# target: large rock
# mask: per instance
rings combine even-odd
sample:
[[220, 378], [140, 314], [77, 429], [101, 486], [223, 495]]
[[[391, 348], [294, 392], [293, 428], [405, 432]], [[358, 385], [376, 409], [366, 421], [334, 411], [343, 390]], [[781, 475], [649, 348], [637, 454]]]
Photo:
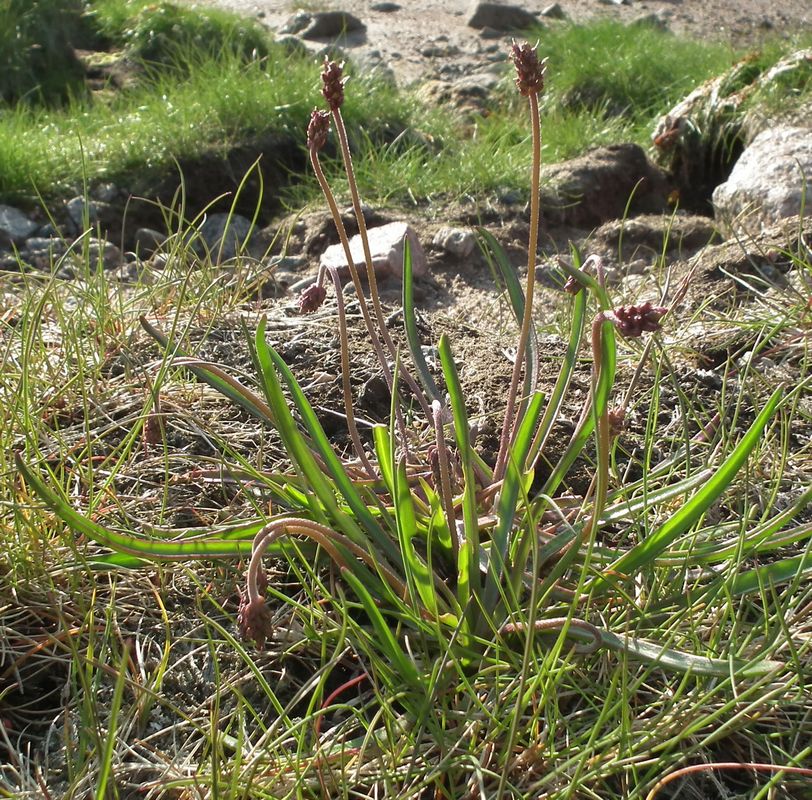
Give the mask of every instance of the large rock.
[[499, 31], [523, 30], [527, 28], [540, 26], [539, 20], [531, 13], [519, 6], [494, 2], [473, 2], [469, 10], [467, 23], [469, 27], [480, 29], [490, 28]]
[[209, 255], [214, 263], [225, 261], [235, 257], [245, 245], [252, 229], [252, 222], [239, 214], [215, 213], [207, 216], [205, 220], [198, 230], [199, 238], [194, 240], [193, 245], [195, 252], [202, 257]]
[[345, 34], [357, 32], [366, 30], [364, 23], [354, 15], [347, 12], [338, 10], [339, 11], [324, 11], [306, 15], [298, 14], [280, 32], [299, 34], [302, 38], [311, 40], [334, 39]]
[[[411, 251], [413, 274], [417, 277], [425, 275], [427, 268], [425, 254], [415, 231], [406, 222], [393, 222], [388, 224], [368, 229], [369, 245], [376, 278], [383, 279], [392, 276], [401, 277], [402, 271], [404, 240], [408, 237]], [[343, 282], [351, 277], [343, 247], [340, 243], [329, 247], [321, 255], [320, 264], [327, 268], [336, 267]], [[350, 248], [353, 261], [362, 277], [366, 277], [366, 270], [361, 236], [357, 235], [350, 240]]]
[[777, 124], [807, 125], [812, 105], [799, 102], [785, 102], [782, 108], [776, 108], [775, 103], [764, 103], [759, 99], [787, 94], [787, 87], [801, 86], [812, 80], [812, 49], [797, 51], [783, 58], [766, 71], [754, 59], [746, 58], [733, 65], [728, 71], [698, 86], [658, 120], [653, 133], [656, 162], [670, 171], [679, 194], [681, 207], [709, 212], [711, 194], [716, 186], [726, 179], [739, 155], [758, 133]]
[[779, 126], [760, 133], [744, 151], [736, 163], [727, 181], [717, 186], [713, 193], [713, 201], [716, 219], [723, 229], [732, 233], [754, 235], [780, 220], [800, 213], [805, 200], [810, 198], [812, 183], [812, 128]]
[[15, 207], [6, 205], [0, 205], [0, 246], [11, 244], [17, 244], [32, 236], [38, 228], [38, 224], [29, 219], [25, 214]]
[[542, 212], [546, 221], [561, 224], [588, 226], [597, 226], [608, 220], [622, 217], [627, 213], [659, 212], [667, 209], [670, 188], [665, 174], [648, 160], [643, 150], [635, 144], [628, 143], [596, 148], [574, 159], [546, 167], [542, 172]]

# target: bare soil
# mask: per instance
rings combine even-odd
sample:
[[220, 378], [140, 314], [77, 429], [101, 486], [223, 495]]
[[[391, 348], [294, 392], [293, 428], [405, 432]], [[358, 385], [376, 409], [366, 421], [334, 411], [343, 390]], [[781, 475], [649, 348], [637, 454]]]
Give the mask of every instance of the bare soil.
[[[471, 59], [481, 55], [483, 47], [491, 43], [467, 25], [472, 0], [400, 0], [398, 10], [387, 12], [375, 11], [376, 0], [239, 0], [204, 0], [205, 3], [257, 17], [265, 25], [277, 31], [296, 11], [342, 10], [354, 14], [366, 25], [365, 33], [348, 35], [342, 45], [350, 55], [361, 55], [375, 49], [394, 68], [399, 83], [407, 84], [430, 76], [439, 66]], [[598, 0], [561, 0], [560, 5], [567, 16], [576, 23], [600, 17], [628, 22], [653, 12], [663, 17], [674, 33], [739, 45], [756, 43], [768, 35], [791, 35], [812, 25], [812, 11], [808, 0], [632, 0], [627, 4], [605, 4]], [[552, 4], [550, 0], [524, 0], [515, 4], [532, 13], [539, 13]], [[448, 44], [441, 58], [421, 55], [421, 49], [434, 41]], [[544, 20], [546, 24], [556, 24], [551, 20]]]

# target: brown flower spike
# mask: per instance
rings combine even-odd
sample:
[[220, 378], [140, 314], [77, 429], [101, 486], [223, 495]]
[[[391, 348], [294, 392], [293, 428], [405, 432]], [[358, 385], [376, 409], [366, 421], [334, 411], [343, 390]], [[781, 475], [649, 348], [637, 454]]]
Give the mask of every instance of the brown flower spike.
[[307, 147], [312, 152], [318, 152], [324, 147], [330, 128], [330, 113], [313, 108], [307, 130]]
[[329, 61], [325, 56], [324, 68], [321, 74], [321, 78], [323, 83], [322, 93], [331, 111], [336, 112], [344, 102], [344, 87], [345, 79], [342, 79], [343, 73], [343, 63], [339, 64], [333, 61]]
[[667, 312], [668, 308], [653, 305], [648, 301], [640, 305], [625, 307], [621, 306], [611, 311], [604, 312], [605, 319], [612, 321], [616, 326], [621, 334], [629, 338], [639, 337], [645, 332], [657, 332], [660, 328], [660, 320]]
[[263, 649], [266, 640], [272, 633], [273, 629], [271, 612], [266, 605], [265, 598], [260, 596], [251, 601], [246, 593], [241, 593], [241, 599], [237, 619], [240, 632], [244, 639], [254, 641], [258, 649]]
[[307, 314], [315, 312], [323, 303], [327, 294], [326, 290], [322, 285], [315, 283], [303, 290], [299, 298], [299, 312]]
[[523, 96], [542, 93], [544, 88], [544, 76], [547, 59], [539, 61], [536, 47], [524, 42], [521, 46], [513, 42], [510, 58], [513, 62], [517, 72], [516, 85]]

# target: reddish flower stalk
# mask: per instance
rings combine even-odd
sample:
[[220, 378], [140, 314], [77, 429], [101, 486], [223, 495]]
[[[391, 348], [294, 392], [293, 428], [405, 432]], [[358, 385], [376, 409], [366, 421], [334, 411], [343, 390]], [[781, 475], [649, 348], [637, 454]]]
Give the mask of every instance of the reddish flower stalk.
[[532, 154], [530, 220], [525, 306], [500, 440], [500, 445], [492, 479], [497, 482], [504, 477], [509, 449], [514, 433], [521, 421], [520, 411], [514, 422], [515, 407], [518, 389], [532, 324], [536, 256], [538, 245], [541, 143], [541, 133], [538, 96], [544, 85], [544, 71], [546, 60], [539, 61], [535, 48], [525, 44], [518, 46], [514, 41], [511, 54], [517, 73], [516, 83], [520, 93], [528, 97], [532, 130]]
[[419, 403], [422, 411], [428, 420], [432, 417], [428, 402], [422, 390], [403, 363], [397, 358], [397, 350], [389, 334], [378, 291], [376, 274], [373, 265], [369, 241], [345, 126], [340, 108], [344, 98], [343, 89], [346, 80], [342, 78], [343, 66], [329, 61], [325, 58], [325, 64], [322, 74], [323, 87], [322, 93], [330, 107], [333, 121], [339, 140], [343, 164], [347, 177], [355, 216], [362, 245], [371, 299], [379, 334], [389, 352], [391, 359], [399, 364], [399, 373]]
[[408, 587], [387, 567], [345, 536], [320, 523], [298, 517], [281, 517], [270, 522], [257, 533], [254, 539], [251, 557], [246, 575], [246, 588], [238, 614], [238, 622], [241, 632], [246, 638], [253, 639], [259, 648], [263, 647], [267, 638], [272, 632], [271, 615], [265, 604], [263, 585], [268, 585], [262, 565], [262, 559], [267, 549], [273, 542], [286, 535], [301, 535], [313, 539], [341, 569], [349, 569], [336, 546], [340, 545], [386, 580], [395, 592], [404, 600], [408, 597]]

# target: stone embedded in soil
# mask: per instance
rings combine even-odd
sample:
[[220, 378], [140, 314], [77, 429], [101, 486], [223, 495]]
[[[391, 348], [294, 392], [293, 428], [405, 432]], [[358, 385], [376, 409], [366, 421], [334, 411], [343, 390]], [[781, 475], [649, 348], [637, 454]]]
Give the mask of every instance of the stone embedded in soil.
[[[411, 252], [413, 273], [416, 278], [426, 274], [427, 268], [425, 254], [414, 229], [405, 222], [393, 222], [388, 224], [368, 229], [369, 243], [376, 279], [384, 279], [391, 276], [400, 278], [402, 274], [403, 252], [404, 241], [408, 236]], [[327, 248], [321, 256], [320, 263], [326, 268], [337, 267], [342, 282], [350, 279], [350, 273], [343, 247], [340, 243]], [[350, 248], [353, 261], [362, 277], [366, 276], [365, 262], [362, 241], [358, 234], [350, 239]]]
[[668, 209], [669, 183], [664, 172], [651, 163], [638, 145], [627, 143], [595, 148], [576, 158], [544, 168], [542, 176], [542, 213], [546, 222], [550, 223], [591, 226], [597, 226], [608, 220], [624, 217], [627, 211], [635, 213], [664, 211]]
[[23, 212], [12, 206], [4, 205], [0, 205], [0, 245], [15, 244], [19, 243], [31, 236], [38, 229], [38, 224], [29, 219]]
[[760, 133], [744, 151], [736, 163], [727, 181], [717, 186], [713, 193], [713, 201], [716, 220], [728, 231], [740, 234], [757, 235], [763, 228], [783, 219], [800, 213], [805, 200], [809, 195], [810, 176], [812, 176], [812, 128], [779, 126]]
[[499, 31], [521, 30], [532, 27], [540, 26], [539, 20], [534, 15], [518, 5], [504, 5], [492, 2], [473, 2], [469, 10], [467, 23], [469, 27], [480, 29], [488, 28]]
[[83, 230], [86, 224], [93, 225], [105, 218], [109, 218], [113, 213], [110, 205], [104, 202], [95, 200], [89, 200], [82, 196], [76, 196], [67, 201], [66, 206], [66, 210], [69, 218], [77, 231]]
[[234, 258], [246, 242], [252, 229], [252, 222], [239, 214], [215, 213], [208, 215], [199, 229], [199, 237], [194, 240], [192, 246], [196, 253], [201, 257], [211, 257], [213, 263], [218, 263]]
[[541, 12], [540, 16], [552, 19], [564, 20], [568, 18], [566, 13], [559, 3], [555, 3], [544, 8]]
[[392, 13], [401, 10], [401, 6], [397, 3], [384, 1], [385, 2], [378, 2], [371, 5], [371, 10], [381, 13]]
[[145, 258], [149, 258], [162, 247], [167, 238], [166, 234], [150, 228], [138, 228], [134, 235], [134, 247], [139, 256]]
[[474, 250], [476, 242], [473, 232], [469, 230], [450, 227], [442, 227], [435, 235], [433, 239], [432, 244], [449, 254], [461, 259], [469, 257]]
[[333, 39], [348, 33], [363, 31], [367, 28], [362, 21], [351, 13], [339, 10], [319, 12], [312, 14], [308, 23], [298, 31], [294, 30], [285, 32], [299, 33], [302, 38], [310, 40], [317, 39]]

